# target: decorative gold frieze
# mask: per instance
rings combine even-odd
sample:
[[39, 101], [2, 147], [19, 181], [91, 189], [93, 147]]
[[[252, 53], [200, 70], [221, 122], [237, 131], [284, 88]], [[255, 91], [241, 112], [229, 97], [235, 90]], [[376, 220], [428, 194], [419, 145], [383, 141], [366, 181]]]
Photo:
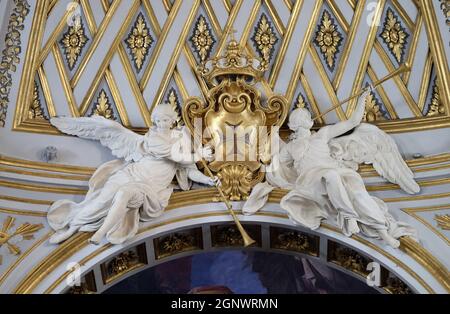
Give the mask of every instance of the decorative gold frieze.
[[402, 63], [409, 34], [407, 33], [405, 28], [403, 27], [399, 18], [395, 14], [392, 9], [388, 8], [386, 17], [384, 22], [383, 29], [382, 33], [380, 35], [383, 40], [388, 47], [391, 53], [399, 63]]
[[396, 277], [390, 277], [388, 278], [387, 278], [385, 286], [383, 287], [388, 293], [393, 294], [413, 294], [413, 291], [409, 288], [407, 284], [406, 284], [398, 278]]
[[[216, 225], [210, 227], [211, 233], [211, 239], [213, 247], [244, 247], [244, 242], [242, 236], [236, 226], [229, 224], [224, 225]], [[261, 246], [261, 226], [257, 225], [244, 225], [245, 230], [256, 243], [254, 246]]]
[[261, 68], [265, 70], [268, 69], [269, 64], [273, 56], [275, 49], [275, 45], [279, 40], [272, 24], [268, 19], [265, 13], [263, 13], [254, 29], [254, 33], [252, 37], [253, 44], [262, 60]]
[[146, 251], [145, 244], [140, 244], [140, 245], [131, 249], [121, 253], [116, 256], [111, 260], [102, 264], [101, 266], [102, 278], [104, 283], [107, 284], [128, 273], [139, 268], [144, 267], [147, 263], [147, 256]]
[[[22, 224], [14, 230], [10, 230], [14, 227], [15, 218], [8, 216], [3, 222], [2, 230], [1, 228], [0, 233], [0, 248], [4, 245], [8, 246], [9, 253], [13, 255], [20, 255], [21, 251], [17, 244], [24, 240], [30, 240], [34, 239], [34, 234], [44, 227], [42, 224], [31, 224], [27, 222]], [[10, 241], [16, 238], [15, 244]], [[23, 239], [17, 239], [20, 235]]]
[[307, 234], [294, 230], [276, 227], [270, 227], [270, 238], [271, 248], [290, 251], [296, 252], [303, 253], [314, 256], [319, 256], [319, 244], [320, 238], [317, 236]]
[[22, 44], [21, 38], [25, 20], [30, 11], [30, 6], [27, 0], [14, 0], [15, 5], [12, 13], [9, 19], [8, 26], [4, 41], [5, 47], [2, 52], [2, 56], [0, 64], [0, 127], [4, 127], [7, 113], [8, 105], [10, 101], [9, 97], [12, 85], [12, 73], [17, 71], [16, 65], [20, 64], [20, 60], [19, 56], [22, 50], [21, 44]]
[[333, 241], [328, 241], [328, 261], [336, 264], [348, 270], [356, 273], [364, 277], [368, 275], [367, 265], [370, 263], [369, 259], [364, 256], [358, 252], [350, 248], [341, 245]]
[[33, 99], [28, 112], [28, 118], [32, 120], [37, 119], [46, 119], [42, 106], [39, 93], [39, 88], [37, 83], [35, 80], [33, 95]]
[[338, 27], [330, 13], [326, 10], [324, 10], [316, 36], [314, 42], [319, 49], [326, 61], [326, 63], [330, 71], [334, 71], [337, 55], [338, 52], [343, 40], [343, 35], [339, 32]]
[[377, 101], [375, 94], [371, 92], [369, 95], [368, 99], [366, 100], [365, 113], [364, 111], [363, 121], [368, 122], [373, 122], [382, 120], [386, 120], [381, 109], [381, 106]]
[[202, 230], [201, 228], [197, 228], [186, 231], [174, 233], [169, 235], [154, 239], [155, 257], [156, 259], [160, 259], [177, 254], [184, 252], [190, 251], [199, 250], [203, 249]]
[[435, 215], [434, 219], [437, 223], [439, 228], [443, 229], [444, 230], [450, 230], [450, 215], [448, 214], [444, 215]]
[[210, 56], [213, 48], [216, 42], [216, 40], [213, 35], [210, 27], [206, 19], [203, 15], [200, 15], [197, 20], [195, 24], [194, 31], [192, 35], [189, 39], [194, 50], [194, 51], [202, 64], [206, 62], [206, 61]]
[[114, 120], [115, 120], [114, 112], [111, 105], [108, 97], [104, 89], [102, 89], [92, 110], [91, 116], [96, 115], [101, 116], [107, 119]]
[[81, 54], [83, 49], [86, 45], [89, 40], [85, 34], [85, 30], [82, 19], [74, 19], [73, 25], [69, 26], [67, 32], [63, 34], [63, 38], [59, 41], [63, 49], [69, 69], [73, 70]]
[[433, 88], [433, 92], [432, 96], [431, 103], [428, 108], [428, 113], [427, 111], [426, 116], [430, 117], [435, 116], [444, 115], [445, 113], [445, 107], [440, 98], [440, 95], [439, 88], [435, 80]]
[[143, 14], [141, 12], [137, 18], [134, 25], [125, 42], [128, 48], [134, 62], [135, 67], [138, 72], [142, 70], [145, 60], [148, 55], [154, 40], [151, 35]]

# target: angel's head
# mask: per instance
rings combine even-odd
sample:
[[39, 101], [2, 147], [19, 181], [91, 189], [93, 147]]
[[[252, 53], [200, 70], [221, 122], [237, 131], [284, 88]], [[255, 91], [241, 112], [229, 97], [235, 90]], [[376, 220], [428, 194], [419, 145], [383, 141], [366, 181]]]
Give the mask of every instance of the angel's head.
[[178, 115], [176, 111], [174, 109], [171, 104], [167, 103], [163, 103], [159, 105], [153, 110], [151, 117], [152, 121], [156, 126], [159, 129], [163, 130], [167, 130], [173, 127], [178, 119]]
[[293, 110], [291, 114], [290, 115], [288, 125], [291, 130], [295, 132], [304, 131], [308, 131], [312, 128], [313, 124], [313, 121], [310, 112], [305, 108], [298, 108], [294, 110]]

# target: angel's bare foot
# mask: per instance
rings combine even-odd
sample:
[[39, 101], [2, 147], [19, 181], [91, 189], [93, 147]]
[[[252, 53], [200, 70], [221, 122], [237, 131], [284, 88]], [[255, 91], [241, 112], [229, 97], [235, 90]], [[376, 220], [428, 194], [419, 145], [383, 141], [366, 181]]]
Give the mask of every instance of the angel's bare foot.
[[79, 228], [71, 227], [65, 231], [56, 233], [50, 237], [49, 242], [52, 244], [58, 244], [66, 240], [76, 233], [78, 229]]
[[385, 230], [380, 230], [379, 233], [380, 237], [388, 244], [392, 247], [394, 248], [398, 248], [400, 245], [400, 241], [396, 239], [389, 235], [387, 231]]
[[349, 232], [352, 234], [356, 234], [360, 232], [360, 229], [356, 220], [354, 219], [350, 219], [348, 220], [348, 224]]
[[99, 232], [100, 230], [96, 232], [88, 241], [90, 243], [95, 245], [99, 245], [104, 236], [105, 235], [101, 232]]

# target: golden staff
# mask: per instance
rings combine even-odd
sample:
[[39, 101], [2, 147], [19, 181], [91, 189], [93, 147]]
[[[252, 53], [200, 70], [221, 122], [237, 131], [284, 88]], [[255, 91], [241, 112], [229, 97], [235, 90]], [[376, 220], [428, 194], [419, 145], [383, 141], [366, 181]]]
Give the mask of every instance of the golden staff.
[[[375, 82], [373, 86], [376, 87], [380, 85], [386, 81], [391, 79], [392, 78], [405, 72], [410, 72], [411, 68], [408, 63], [404, 63], [396, 70], [389, 74], [383, 78]], [[336, 105], [317, 116], [313, 118], [313, 121], [318, 119], [330, 112], [333, 111], [344, 104], [357, 97], [358, 97], [364, 93], [368, 88], [367, 87], [362, 89], [358, 92]]]
[[[228, 199], [223, 192], [219, 184], [216, 184], [215, 186], [219, 193], [223, 201], [226, 205], [243, 239], [245, 248], [246, 247], [250, 246], [255, 243], [257, 242], [251, 238], [245, 230], [234, 212], [234, 211], [231, 204]], [[208, 175], [213, 179], [215, 179], [215, 177], [207, 165], [204, 159], [201, 159], [202, 164]]]

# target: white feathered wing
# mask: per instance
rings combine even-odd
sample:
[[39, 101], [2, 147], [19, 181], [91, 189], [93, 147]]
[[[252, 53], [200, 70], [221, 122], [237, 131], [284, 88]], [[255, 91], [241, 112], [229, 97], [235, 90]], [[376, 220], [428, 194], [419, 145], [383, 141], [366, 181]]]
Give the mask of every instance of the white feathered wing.
[[52, 118], [50, 122], [61, 131], [67, 134], [77, 136], [84, 139], [99, 140], [102, 145], [111, 149], [113, 155], [119, 158], [123, 158], [127, 161], [137, 161], [142, 158], [144, 152], [142, 146], [144, 140], [144, 136], [135, 133], [127, 129], [117, 122], [105, 118], [100, 116], [95, 116], [91, 117], [72, 118], [60, 117]]
[[417, 194], [421, 189], [414, 179], [414, 175], [403, 159], [394, 140], [387, 134], [374, 125], [362, 123], [349, 135], [336, 138], [330, 141], [330, 147], [332, 155], [334, 158], [347, 164], [349, 163], [355, 165], [363, 163], [372, 164], [377, 173], [384, 178], [392, 183], [398, 184], [404, 191], [410, 194]]

